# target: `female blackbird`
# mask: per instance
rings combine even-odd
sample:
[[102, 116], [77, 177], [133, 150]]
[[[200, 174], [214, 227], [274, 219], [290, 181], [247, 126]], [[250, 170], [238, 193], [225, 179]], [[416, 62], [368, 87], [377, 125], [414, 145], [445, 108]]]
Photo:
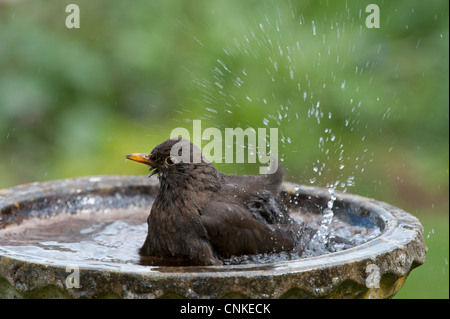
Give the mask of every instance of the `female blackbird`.
[[[143, 262], [154, 264], [160, 262], [164, 264], [173, 262], [184, 265], [222, 265], [221, 259], [248, 254], [268, 253], [292, 250], [300, 240], [303, 228], [293, 225], [279, 196], [283, 179], [283, 173], [281, 167], [273, 174], [253, 176], [237, 176], [224, 174], [216, 170], [211, 163], [204, 158], [199, 149], [188, 140], [176, 138], [167, 140], [154, 148], [150, 154], [135, 153], [125, 156], [129, 159], [149, 165], [153, 175], [157, 173], [160, 187], [148, 218], [148, 235], [139, 253]], [[189, 150], [188, 156], [180, 156], [183, 150]], [[173, 147], [178, 147], [179, 151], [174, 154]]]

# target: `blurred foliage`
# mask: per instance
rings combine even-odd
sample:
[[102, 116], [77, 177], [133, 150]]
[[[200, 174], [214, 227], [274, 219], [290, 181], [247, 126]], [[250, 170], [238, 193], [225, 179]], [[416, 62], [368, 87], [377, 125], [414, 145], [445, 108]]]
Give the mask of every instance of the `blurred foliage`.
[[[0, 187], [9, 187], [17, 184], [87, 175], [116, 174], [145, 174], [145, 167], [125, 161], [124, 154], [148, 151], [167, 138], [174, 127], [186, 127], [192, 132], [192, 121], [201, 119], [203, 128], [216, 127], [223, 131], [228, 127], [277, 127], [279, 131], [279, 157], [286, 169], [287, 179], [300, 183], [324, 186], [334, 184], [340, 189], [390, 202], [412, 212], [422, 218], [440, 213], [448, 215], [449, 72], [448, 1], [262, 1], [258, 0], [136, 1], [62, 1], [58, 0], [0, 1]], [[78, 3], [81, 13], [81, 29], [67, 29], [65, 6], [70, 3]], [[380, 29], [367, 29], [365, 6], [374, 2], [380, 6]], [[217, 168], [228, 173], [256, 173], [257, 165], [216, 164]]]
[[442, 214], [431, 214], [421, 219], [425, 232], [425, 238], [428, 249], [426, 257], [426, 263], [411, 272], [402, 288], [395, 296], [396, 299], [415, 298], [449, 298], [449, 270], [448, 266], [449, 240], [449, 216]]

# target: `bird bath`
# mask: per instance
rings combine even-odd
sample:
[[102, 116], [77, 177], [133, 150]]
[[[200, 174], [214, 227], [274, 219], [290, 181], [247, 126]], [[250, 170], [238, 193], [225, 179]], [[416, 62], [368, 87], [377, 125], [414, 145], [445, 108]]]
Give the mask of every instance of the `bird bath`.
[[[278, 259], [269, 258], [251, 259], [235, 264], [231, 262], [222, 266], [181, 267], [139, 265], [137, 250], [145, 239], [146, 229], [145, 220], [158, 189], [157, 179], [133, 176], [97, 176], [28, 184], [0, 190], [0, 298], [96, 298], [109, 297], [132, 298], [327, 298], [391, 298], [402, 286], [411, 270], [424, 262], [426, 250], [422, 226], [416, 218], [402, 210], [387, 204], [359, 196], [337, 192], [333, 205], [334, 216], [341, 222], [341, 231], [356, 227], [373, 235], [354, 247], [321, 255], [303, 258], [286, 257]], [[302, 211], [305, 218], [320, 216], [330, 199], [329, 189], [285, 183], [282, 196], [292, 211]], [[92, 246], [89, 237], [102, 245]]]

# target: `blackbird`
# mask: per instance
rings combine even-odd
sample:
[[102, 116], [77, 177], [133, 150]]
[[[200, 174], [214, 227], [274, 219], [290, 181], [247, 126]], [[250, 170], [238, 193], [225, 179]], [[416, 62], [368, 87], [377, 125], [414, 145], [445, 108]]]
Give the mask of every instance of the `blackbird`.
[[[167, 140], [155, 147], [150, 154], [135, 153], [126, 156], [128, 159], [149, 165], [151, 175], [158, 174], [159, 190], [148, 217], [148, 234], [139, 254], [143, 263], [188, 265], [221, 265], [223, 260], [232, 256], [290, 251], [301, 241], [306, 228], [292, 222], [286, 207], [279, 196], [283, 179], [283, 171], [280, 165], [274, 174], [237, 176], [224, 174], [215, 169], [196, 146], [186, 139], [176, 138]], [[315, 233], [308, 229], [309, 238]], [[180, 153], [188, 149], [188, 156]], [[179, 148], [179, 152], [173, 151], [175, 146]]]

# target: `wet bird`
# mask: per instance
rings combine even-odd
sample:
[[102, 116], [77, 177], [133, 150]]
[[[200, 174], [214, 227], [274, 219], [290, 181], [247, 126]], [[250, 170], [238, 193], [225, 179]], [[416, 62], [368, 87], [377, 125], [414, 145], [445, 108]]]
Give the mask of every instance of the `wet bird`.
[[173, 261], [177, 264], [186, 265], [221, 265], [224, 259], [236, 256], [252, 254], [271, 253], [291, 250], [300, 242], [304, 228], [298, 225], [293, 225], [286, 208], [279, 196], [283, 179], [283, 172], [280, 166], [274, 174], [237, 176], [224, 174], [215, 169], [196, 146], [186, 139], [175, 138], [166, 141], [156, 146], [149, 154], [135, 153], [126, 156], [128, 159], [148, 165], [152, 175], [158, 174], [159, 184], [159, 191], [152, 206], [148, 220], [148, 233], [144, 243], [139, 252], [142, 261], [155, 264]]

